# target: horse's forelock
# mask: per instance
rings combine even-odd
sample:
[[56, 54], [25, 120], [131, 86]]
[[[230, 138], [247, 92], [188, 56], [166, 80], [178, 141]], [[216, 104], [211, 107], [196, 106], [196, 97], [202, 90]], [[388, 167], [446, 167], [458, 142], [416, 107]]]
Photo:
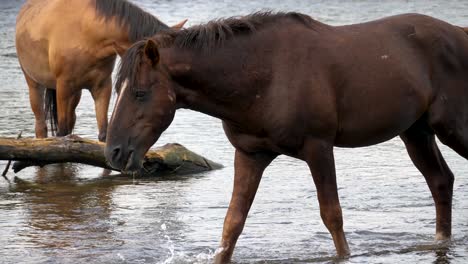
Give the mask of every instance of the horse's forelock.
[[137, 78], [137, 74], [140, 68], [142, 59], [143, 51], [146, 41], [138, 41], [128, 49], [122, 58], [119, 65], [118, 71], [116, 77], [115, 88], [116, 92], [120, 94], [121, 91], [124, 86], [128, 86], [131, 88], [136, 86]]

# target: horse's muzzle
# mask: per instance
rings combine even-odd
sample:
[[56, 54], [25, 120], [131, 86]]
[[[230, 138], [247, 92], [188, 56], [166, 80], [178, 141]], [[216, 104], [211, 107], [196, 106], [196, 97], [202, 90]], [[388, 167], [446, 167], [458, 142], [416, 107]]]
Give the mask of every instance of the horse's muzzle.
[[113, 146], [108, 145], [105, 149], [105, 156], [110, 166], [123, 172], [134, 172], [140, 170], [140, 163], [133, 149], [126, 147], [122, 147], [121, 145]]

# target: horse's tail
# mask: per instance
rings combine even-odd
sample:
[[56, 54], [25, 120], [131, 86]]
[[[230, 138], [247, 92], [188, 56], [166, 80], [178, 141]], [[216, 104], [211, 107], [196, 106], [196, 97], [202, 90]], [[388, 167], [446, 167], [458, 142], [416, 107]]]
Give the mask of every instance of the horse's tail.
[[46, 115], [46, 119], [50, 120], [50, 128], [52, 136], [55, 136], [56, 134], [57, 129], [58, 125], [57, 108], [57, 101], [56, 90], [54, 89], [46, 89], [45, 96], [45, 106], [44, 104]]

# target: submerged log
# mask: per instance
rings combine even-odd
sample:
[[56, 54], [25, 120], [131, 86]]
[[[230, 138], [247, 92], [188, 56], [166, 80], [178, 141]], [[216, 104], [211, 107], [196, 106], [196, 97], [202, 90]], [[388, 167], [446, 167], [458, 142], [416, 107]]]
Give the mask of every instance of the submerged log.
[[[85, 139], [74, 135], [65, 137], [39, 139], [27, 138], [19, 139], [0, 137], [0, 160], [13, 160], [18, 161], [13, 165], [13, 169], [16, 173], [29, 166], [43, 166], [49, 164], [70, 162], [91, 165], [107, 169], [116, 170], [113, 168], [109, 167], [104, 156], [104, 150], [105, 144], [94, 140]], [[209, 160], [187, 149], [183, 146], [179, 144], [166, 144], [164, 146], [148, 151], [143, 162], [143, 168], [140, 173], [141, 176], [155, 176], [173, 173], [182, 174], [193, 173], [222, 168], [222, 165]]]

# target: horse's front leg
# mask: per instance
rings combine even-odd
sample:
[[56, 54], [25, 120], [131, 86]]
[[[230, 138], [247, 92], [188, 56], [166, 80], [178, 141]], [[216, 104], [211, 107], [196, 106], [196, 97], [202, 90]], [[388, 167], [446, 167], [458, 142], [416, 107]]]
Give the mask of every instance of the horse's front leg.
[[96, 84], [94, 86], [91, 90], [91, 93], [94, 100], [96, 116], [98, 127], [99, 132], [98, 137], [99, 141], [104, 142], [106, 141], [106, 137], [108, 122], [107, 116], [109, 105], [112, 89], [112, 81], [110, 76], [103, 81]]
[[221, 243], [220, 248], [219, 248], [215, 257], [215, 263], [229, 263], [237, 240], [242, 231], [250, 208], [253, 201], [260, 181], [264, 170], [276, 156], [275, 155], [260, 153], [250, 154], [236, 149], [234, 166], [235, 164], [234, 186], [231, 201], [225, 218]]
[[338, 257], [343, 258], [347, 257], [350, 253], [343, 229], [343, 224], [342, 213], [337, 190], [336, 176], [333, 149], [333, 144], [319, 140], [310, 140], [305, 144], [304, 151], [305, 159], [310, 169], [316, 186], [318, 199], [320, 207], [320, 214], [325, 225], [331, 234], [335, 245]]

